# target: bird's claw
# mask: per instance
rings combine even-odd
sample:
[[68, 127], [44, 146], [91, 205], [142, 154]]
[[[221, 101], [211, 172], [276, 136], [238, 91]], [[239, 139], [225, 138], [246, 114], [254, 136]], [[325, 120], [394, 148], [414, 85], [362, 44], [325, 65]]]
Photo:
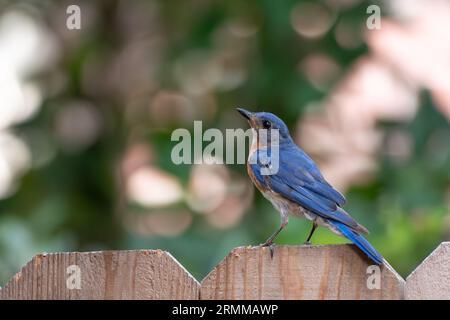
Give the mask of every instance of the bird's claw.
[[309, 241], [305, 241], [304, 244], [305, 245], [309, 246], [313, 244]]
[[273, 259], [274, 252], [274, 248], [275, 244], [271, 241], [258, 245], [261, 247], [269, 247], [271, 259]]

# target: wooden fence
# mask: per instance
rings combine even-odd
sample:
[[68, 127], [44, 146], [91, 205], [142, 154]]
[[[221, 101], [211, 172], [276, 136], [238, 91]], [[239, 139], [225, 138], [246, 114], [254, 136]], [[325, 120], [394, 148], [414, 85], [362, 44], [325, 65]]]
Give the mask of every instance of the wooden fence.
[[268, 248], [252, 247], [237, 247], [207, 275], [200, 283], [180, 264], [169, 253], [159, 250], [113, 251], [77, 253], [64, 253], [42, 254], [36, 256], [0, 290], [0, 299], [188, 299], [192, 300], [205, 299], [450, 299], [450, 241], [441, 245], [404, 281], [390, 265], [374, 266], [354, 245], [296, 246], [276, 246], [272, 259]]

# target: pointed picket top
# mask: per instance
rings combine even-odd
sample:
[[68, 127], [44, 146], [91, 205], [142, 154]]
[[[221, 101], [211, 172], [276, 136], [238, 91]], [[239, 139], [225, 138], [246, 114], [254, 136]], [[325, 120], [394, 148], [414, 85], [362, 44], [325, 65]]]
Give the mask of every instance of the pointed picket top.
[[275, 246], [273, 258], [271, 258], [269, 248], [253, 247], [240, 247], [235, 249], [207, 275], [201, 284], [200, 299], [404, 299], [404, 280], [388, 265], [379, 266], [374, 265], [353, 245], [325, 245], [323, 246]]
[[36, 256], [0, 290], [0, 299], [55, 299], [59, 300], [88, 299], [198, 299], [199, 291], [199, 284], [169, 253], [159, 250], [135, 250], [131, 251], [114, 251], [41, 254]]
[[417, 299], [450, 299], [450, 242], [443, 242], [407, 277], [405, 287], [405, 298], [414, 300]]

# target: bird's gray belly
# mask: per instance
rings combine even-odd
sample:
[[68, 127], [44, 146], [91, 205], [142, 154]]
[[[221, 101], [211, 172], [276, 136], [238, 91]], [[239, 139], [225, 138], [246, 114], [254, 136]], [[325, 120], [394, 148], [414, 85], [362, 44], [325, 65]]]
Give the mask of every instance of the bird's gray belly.
[[305, 218], [316, 223], [321, 226], [329, 228], [333, 232], [338, 235], [342, 235], [337, 229], [326, 220], [316, 214], [305, 208], [289, 200], [280, 197], [270, 192], [267, 192], [263, 194], [265, 198], [269, 200], [272, 204], [279, 212], [281, 216], [290, 215], [300, 218]]

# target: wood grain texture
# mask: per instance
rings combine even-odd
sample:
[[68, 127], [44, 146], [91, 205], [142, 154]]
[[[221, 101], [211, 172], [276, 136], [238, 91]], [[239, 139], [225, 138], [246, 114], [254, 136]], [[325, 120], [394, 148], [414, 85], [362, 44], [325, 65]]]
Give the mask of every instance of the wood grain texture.
[[235, 249], [201, 282], [200, 299], [404, 299], [404, 280], [388, 265], [383, 266], [379, 269], [380, 289], [368, 289], [367, 282], [369, 275], [366, 269], [372, 264], [354, 245], [328, 245], [324, 246], [275, 246], [274, 255], [271, 260], [269, 248], [251, 247], [240, 247]]
[[410, 274], [406, 280], [405, 287], [405, 298], [413, 300], [420, 299], [450, 299], [450, 242], [443, 242]]
[[[0, 290], [0, 299], [118, 299], [198, 299], [199, 293], [199, 284], [169, 253], [159, 250], [138, 250], [134, 251], [106, 251], [98, 252], [41, 254], [36, 256]], [[79, 267], [81, 289], [68, 289], [67, 280], [71, 274], [66, 272], [69, 265], [75, 265]]]

